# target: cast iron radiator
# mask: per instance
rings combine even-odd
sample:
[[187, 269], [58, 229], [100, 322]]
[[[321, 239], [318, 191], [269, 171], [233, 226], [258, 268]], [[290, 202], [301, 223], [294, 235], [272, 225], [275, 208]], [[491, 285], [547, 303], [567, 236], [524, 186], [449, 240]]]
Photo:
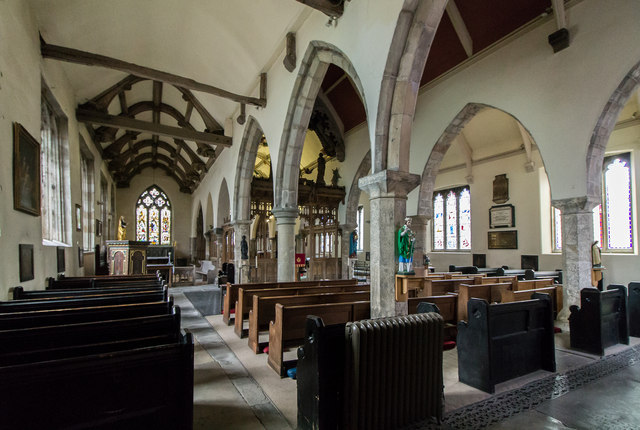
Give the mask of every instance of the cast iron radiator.
[[346, 323], [345, 331], [346, 351], [343, 417], [344, 427], [350, 429], [394, 429], [431, 418], [440, 422], [443, 414], [443, 396], [442, 353], [444, 323], [442, 317], [434, 312]]

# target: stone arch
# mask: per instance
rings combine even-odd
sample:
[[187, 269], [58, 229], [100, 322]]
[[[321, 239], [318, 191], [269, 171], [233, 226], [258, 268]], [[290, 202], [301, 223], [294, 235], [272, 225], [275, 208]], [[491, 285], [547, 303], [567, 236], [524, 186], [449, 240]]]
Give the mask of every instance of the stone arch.
[[235, 182], [233, 213], [234, 220], [250, 220], [251, 198], [251, 185], [257, 152], [261, 138], [264, 133], [258, 122], [253, 116], [249, 116], [243, 137], [240, 145], [239, 156], [239, 168], [236, 173]]
[[389, 52], [381, 85], [380, 96], [377, 114], [373, 159], [373, 173], [389, 169], [409, 172], [409, 149], [411, 132], [421, 78], [434, 37], [446, 6], [447, 0], [437, 0], [423, 1], [405, 0], [396, 25]]
[[592, 134], [587, 153], [586, 166], [587, 170], [586, 174], [587, 180], [587, 198], [592, 201], [600, 201], [601, 197], [602, 175], [602, 165], [604, 158], [606, 147], [619, 115], [628, 100], [633, 93], [640, 85], [640, 62], [637, 62], [626, 75], [607, 102], [599, 118]]
[[230, 216], [230, 202], [228, 188], [227, 184], [226, 179], [223, 179], [220, 188], [218, 195], [217, 209], [216, 226], [220, 227], [225, 224], [225, 217]]
[[211, 226], [215, 227], [214, 220], [213, 201], [211, 193], [207, 193], [207, 200], [205, 216], [205, 232], [209, 230]]
[[369, 172], [371, 168], [371, 151], [369, 150], [364, 157], [357, 170], [349, 190], [349, 195], [347, 201], [345, 220], [345, 225], [355, 225], [356, 221], [358, 205], [361, 194], [361, 190], [358, 185], [359, 179], [366, 176]]
[[300, 66], [298, 75], [291, 95], [287, 114], [284, 125], [278, 159], [274, 191], [274, 207], [286, 209], [297, 209], [297, 198], [299, 167], [306, 132], [317, 95], [329, 64], [334, 64], [344, 70], [354, 84], [367, 113], [362, 84], [353, 66], [347, 56], [336, 47], [327, 43], [313, 40], [309, 45]]
[[[433, 209], [431, 203], [436, 177], [445, 154], [455, 139], [469, 122], [481, 111], [485, 109], [496, 109], [510, 116], [516, 121], [522, 125], [521, 121], [509, 113], [496, 107], [480, 103], [468, 103], [453, 119], [446, 128], [432, 149], [423, 171], [420, 184], [418, 202], [418, 209], [417, 214], [431, 219]], [[542, 161], [544, 166], [544, 158]]]

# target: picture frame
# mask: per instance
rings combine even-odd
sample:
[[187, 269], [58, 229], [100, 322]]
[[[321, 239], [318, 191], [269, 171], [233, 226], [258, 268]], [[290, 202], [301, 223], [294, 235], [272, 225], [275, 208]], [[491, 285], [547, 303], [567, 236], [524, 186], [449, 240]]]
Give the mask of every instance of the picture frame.
[[80, 204], [76, 204], [75, 207], [75, 225], [76, 231], [82, 231], [82, 207]]
[[504, 228], [515, 227], [515, 209], [513, 205], [509, 204], [493, 206], [489, 209], [489, 228], [493, 229], [496, 228]]
[[14, 209], [35, 216], [40, 216], [41, 212], [41, 190], [40, 186], [41, 178], [40, 144], [37, 140], [33, 138], [23, 126], [16, 122], [13, 125], [14, 140], [13, 177]]
[[34, 251], [33, 244], [19, 244], [19, 282], [25, 282], [34, 279]]
[[511, 230], [509, 231], [500, 231], [488, 232], [488, 249], [518, 249], [517, 236], [517, 230]]
[[57, 263], [57, 273], [61, 273], [65, 272], [65, 247], [57, 247], [56, 249]]

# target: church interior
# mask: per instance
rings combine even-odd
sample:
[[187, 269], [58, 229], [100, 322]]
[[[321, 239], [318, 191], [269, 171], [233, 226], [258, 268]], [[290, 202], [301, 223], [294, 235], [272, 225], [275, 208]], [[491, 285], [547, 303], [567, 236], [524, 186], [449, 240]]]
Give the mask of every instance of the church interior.
[[[627, 404], [640, 389], [640, 274], [638, 232], [640, 114], [640, 3], [636, 0], [272, 0], [230, 2], [198, 0], [2, 0], [0, 8], [0, 148], [0, 270], [0, 336], [18, 346], [0, 352], [0, 381], [39, 398], [38, 386], [16, 381], [44, 380], [53, 367], [22, 368], [65, 356], [82, 324], [99, 324], [94, 312], [112, 312], [144, 293], [171, 326], [179, 376], [162, 386], [152, 373], [171, 369], [166, 348], [154, 368], [117, 377], [112, 392], [138, 384], [125, 398], [138, 399], [146, 392], [168, 390], [174, 406], [153, 415], [151, 402], [130, 408], [113, 401], [80, 424], [54, 419], [50, 428], [433, 428], [632, 428], [640, 426], [639, 412], [619, 404], [607, 412], [586, 413], [577, 399], [600, 397]], [[331, 366], [347, 366], [354, 354], [313, 342], [341, 323], [340, 340], [356, 329], [356, 322], [389, 318], [440, 329], [427, 352], [414, 344], [406, 353], [429, 361], [429, 370], [416, 373], [439, 389], [421, 390], [408, 373], [382, 373], [367, 384], [328, 395]], [[122, 312], [117, 330], [130, 332], [126, 340], [113, 338], [121, 358], [139, 342], [151, 349], [150, 336], [134, 318], [152, 318], [149, 303], [142, 315]], [[413, 358], [397, 363], [403, 342], [390, 343], [362, 355], [380, 357], [378, 368], [414, 368]], [[28, 346], [39, 318], [61, 327], [60, 338], [47, 322], [47, 349], [58, 341], [53, 357]], [[55, 303], [79, 284], [97, 288], [88, 299], [78, 289], [64, 297], [97, 311], [59, 313]], [[373, 392], [405, 377], [414, 394], [365, 397], [362, 391]], [[596, 333], [607, 340], [596, 351], [588, 347]], [[479, 379], [481, 365], [493, 366], [488, 381]], [[60, 374], [86, 366], [76, 357]], [[105, 355], [107, 346], [73, 346]], [[598, 303], [598, 325], [585, 312]], [[478, 338], [491, 342], [484, 354]], [[423, 396], [435, 406], [420, 407]]]

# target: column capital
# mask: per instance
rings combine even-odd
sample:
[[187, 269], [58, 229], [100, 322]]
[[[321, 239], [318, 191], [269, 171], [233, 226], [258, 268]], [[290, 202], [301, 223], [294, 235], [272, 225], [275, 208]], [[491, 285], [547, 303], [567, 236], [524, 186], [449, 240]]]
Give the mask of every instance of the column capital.
[[344, 223], [346, 224], [341, 224], [340, 223], [339, 228], [342, 232], [342, 234], [345, 234], [345, 232], [349, 232], [349, 233], [355, 230], [357, 226], [357, 224], [353, 223]]
[[369, 194], [370, 198], [391, 197], [402, 198], [406, 198], [407, 194], [419, 185], [421, 181], [420, 175], [404, 172], [392, 170], [384, 170], [359, 179], [358, 185], [360, 189], [365, 191]]
[[234, 228], [238, 227], [247, 226], [251, 225], [253, 221], [249, 220], [236, 220], [231, 223], [231, 224]]
[[298, 208], [275, 208], [270, 212], [275, 216], [277, 224], [294, 224], [299, 215]]
[[411, 216], [407, 216], [412, 220], [412, 225], [421, 226], [426, 226], [427, 224], [431, 219], [431, 217], [426, 215], [415, 215]]
[[552, 200], [551, 204], [561, 210], [563, 214], [568, 213], [574, 213], [587, 212], [591, 211], [594, 207], [601, 203], [600, 200], [592, 197], [584, 196], [579, 197], [575, 197], [562, 199], [556, 199]]

